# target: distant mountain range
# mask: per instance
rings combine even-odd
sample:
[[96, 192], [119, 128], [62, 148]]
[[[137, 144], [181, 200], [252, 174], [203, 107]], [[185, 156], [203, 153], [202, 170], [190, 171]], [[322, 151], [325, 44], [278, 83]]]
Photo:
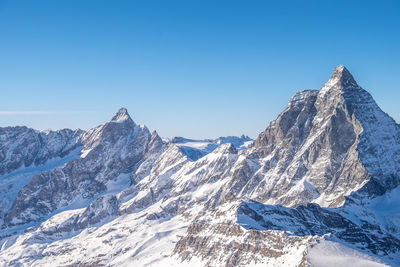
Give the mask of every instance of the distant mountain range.
[[199, 140], [176, 137], [169, 141], [133, 121], [125, 108], [121, 108], [111, 121], [87, 131], [78, 130], [38, 131], [25, 127], [0, 127], [0, 264], [4, 266], [271, 266], [400, 266], [400, 126], [379, 108], [369, 93], [360, 87], [345, 66], [337, 66], [330, 80], [319, 90], [307, 90], [296, 93], [282, 113], [254, 140], [246, 136]]
[[214, 139], [194, 140], [181, 137], [176, 137], [171, 140], [171, 142], [177, 145], [181, 150], [189, 159], [194, 161], [202, 157], [215, 150], [219, 146], [223, 144], [230, 143], [237, 149], [241, 150], [250, 147], [254, 140], [247, 136], [243, 135], [240, 137], [233, 136], [221, 137]]

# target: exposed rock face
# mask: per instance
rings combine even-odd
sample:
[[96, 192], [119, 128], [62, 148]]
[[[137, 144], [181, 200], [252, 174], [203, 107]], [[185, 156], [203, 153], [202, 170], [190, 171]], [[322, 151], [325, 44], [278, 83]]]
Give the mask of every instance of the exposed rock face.
[[[322, 208], [315, 204], [309, 204], [306, 206], [300, 206], [294, 209], [286, 208], [282, 206], [263, 205], [263, 204], [254, 202], [248, 203], [243, 202], [238, 211], [238, 223], [248, 229], [267, 230], [277, 230], [290, 231], [291, 235], [296, 236], [317, 236], [329, 235], [352, 244], [363, 244], [363, 248], [367, 249], [376, 254], [383, 253], [386, 255], [397, 253], [400, 247], [400, 240], [389, 233], [378, 224], [373, 230], [365, 225], [361, 226], [346, 218], [342, 215], [340, 210], [330, 210]], [[254, 224], [248, 223], [252, 221]]]
[[[296, 93], [285, 110], [255, 141], [254, 147], [248, 152], [250, 156], [255, 156], [260, 160], [261, 168], [237, 179], [237, 183], [246, 184], [242, 190], [242, 194], [259, 201], [271, 203], [280, 203], [287, 206], [295, 206], [312, 202], [325, 206], [336, 207], [344, 204], [345, 197], [364, 186], [369, 195], [374, 194], [380, 194], [397, 186], [400, 180], [400, 135], [399, 126], [377, 106], [370, 94], [357, 85], [352, 76], [344, 66], [338, 66], [331, 78], [320, 91], [308, 90]], [[374, 185], [368, 187], [367, 183]]]
[[125, 109], [121, 109], [110, 122], [88, 131], [82, 134], [81, 141], [84, 145], [81, 158], [70, 161], [64, 166], [35, 176], [19, 193], [6, 219], [7, 225], [20, 224], [40, 219], [60, 208], [67, 206], [80, 199], [89, 199], [106, 190], [108, 182], [116, 179], [122, 174], [128, 174], [134, 172], [148, 150], [151, 139], [151, 135], [146, 127], [137, 126], [132, 120]]
[[[370, 199], [389, 192], [399, 184], [400, 134], [398, 125], [376, 105], [370, 94], [358, 86], [346, 68], [338, 66], [331, 78], [320, 91], [308, 90], [296, 93], [283, 113], [260, 134], [253, 147], [244, 152], [232, 168], [230, 175], [219, 193], [211, 197], [206, 210], [189, 227], [188, 233], [178, 243], [175, 251], [183, 259], [191, 261], [201, 258], [226, 265], [239, 265], [248, 264], [248, 260], [269, 265], [282, 265], [287, 253], [271, 255], [266, 259], [256, 254], [246, 255], [250, 253], [243, 246], [248, 248], [262, 244], [276, 244], [276, 238], [265, 234], [273, 230], [291, 233], [295, 236], [303, 236], [303, 241], [311, 243], [315, 236], [330, 236], [377, 255], [388, 255], [392, 259], [400, 249], [399, 231], [394, 234], [389, 227], [381, 225], [380, 215], [369, 203]], [[235, 238], [235, 250], [225, 245], [232, 235], [230, 230], [235, 221], [238, 217], [237, 223], [252, 231], [258, 231], [260, 235], [264, 235], [264, 241], [260, 238], [251, 243], [239, 242], [247, 230]], [[259, 206], [258, 210], [249, 207], [257, 204], [240, 205], [239, 214], [225, 216], [228, 210], [238, 210], [236, 202], [242, 199], [253, 199], [273, 206]], [[280, 251], [293, 250], [293, 242], [285, 240]], [[335, 211], [330, 211], [310, 203], [317, 203], [323, 207], [344, 207]], [[389, 213], [384, 217], [389, 221], [397, 220], [397, 216]], [[221, 225], [219, 218], [215, 214], [222, 216], [228, 220]], [[223, 212], [218, 212], [224, 204], [228, 206]], [[358, 209], [358, 217], [354, 218], [354, 211]], [[275, 204], [297, 208], [289, 209]], [[237, 261], [232, 264], [232, 257]], [[350, 198], [348, 204], [345, 198]]]
[[235, 221], [238, 216], [238, 209], [241, 207], [240, 202], [236, 201], [220, 206], [213, 210], [205, 210], [196, 217], [187, 229], [187, 234], [178, 241], [175, 247], [174, 252], [185, 262], [195, 264], [199, 259], [204, 261], [203, 266], [240, 266], [255, 265], [266, 266], [281, 266], [290, 265], [291, 260], [288, 254], [296, 258], [296, 262], [302, 262], [304, 255], [304, 251], [310, 241], [314, 239], [312, 236], [290, 236], [283, 231], [271, 231], [264, 229], [266, 231], [258, 231], [261, 229], [247, 229]]
[[[49, 134], [41, 146], [30, 140], [36, 140], [37, 132], [26, 128], [8, 129], [1, 139], [4, 155], [19, 155], [18, 147], [28, 146], [30, 152], [18, 157], [3, 156], [3, 175], [0, 180], [0, 196], [6, 196], [7, 201], [0, 202], [0, 215], [4, 220], [1, 238], [0, 263], [6, 265], [97, 265], [118, 266], [125, 264], [140, 266], [160, 265], [229, 266], [259, 265], [266, 266], [300, 266], [313, 265], [306, 253], [319, 240], [326, 239], [354, 249], [376, 261], [395, 266], [400, 264], [400, 186], [400, 127], [377, 106], [370, 94], [360, 87], [346, 68], [339, 65], [321, 90], [305, 90], [295, 94], [284, 111], [258, 137], [254, 143], [245, 136], [238, 138], [230, 137], [213, 140], [195, 140], [177, 138], [165, 143], [156, 132], [150, 133], [146, 127], [136, 125], [125, 109], [120, 109], [110, 122], [85, 132], [67, 132], [63, 135]], [[30, 173], [20, 185], [15, 182], [20, 176], [9, 172], [17, 168], [34, 164], [33, 154], [38, 155], [43, 171]], [[64, 156], [72, 159], [48, 166], [49, 159]], [[19, 141], [14, 147], [10, 141], [13, 133]], [[50, 140], [57, 140], [58, 146], [52, 146]], [[80, 148], [77, 157], [73, 152]]]
[[81, 145], [79, 141], [79, 137], [82, 132], [81, 130], [73, 131], [69, 129], [65, 129], [57, 131], [43, 131], [39, 132], [29, 128], [17, 126], [18, 127], [12, 127], [0, 128], [0, 175], [6, 174], [21, 167], [27, 167], [33, 165], [39, 165], [44, 163], [50, 159], [57, 157], [63, 157], [76, 148]]
[[110, 216], [114, 216], [118, 215], [118, 208], [119, 204], [117, 198], [111, 194], [107, 196], [103, 196], [98, 198], [90, 204], [80, 216], [75, 220], [74, 225], [75, 230], [79, 229], [83, 229], [91, 225], [93, 225], [102, 221], [106, 218]]

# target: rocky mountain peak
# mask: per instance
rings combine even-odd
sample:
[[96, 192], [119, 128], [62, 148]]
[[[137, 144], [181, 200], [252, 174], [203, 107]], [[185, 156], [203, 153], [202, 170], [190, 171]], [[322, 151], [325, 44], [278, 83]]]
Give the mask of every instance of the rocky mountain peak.
[[315, 250], [323, 262], [326, 258], [341, 259], [343, 250], [353, 249], [349, 254], [360, 256], [362, 266], [368, 257], [390, 266], [400, 266], [400, 171], [400, 126], [378, 107], [369, 93], [357, 85], [349, 71], [343, 66], [338, 66], [327, 84], [320, 90], [304, 90], [295, 94], [281, 114], [262, 132], [254, 143], [248, 136], [236, 137], [232, 136], [198, 140], [177, 137], [170, 141], [164, 141], [156, 132], [150, 133], [147, 127], [134, 124], [125, 108], [121, 108], [111, 121], [87, 131], [62, 130], [55, 132], [40, 132], [24, 127], [0, 128], [0, 266], [54, 266], [96, 265], [115, 266], [125, 265], [146, 266], [155, 264], [162, 266], [247, 266], [251, 265], [276, 266], [317, 266], [311, 256]]
[[120, 108], [116, 114], [112, 119], [111, 121], [115, 122], [119, 122], [128, 121], [126, 120], [132, 121], [132, 120], [126, 108], [122, 107], [123, 108]]
[[352, 75], [346, 67], [342, 65], [340, 65], [335, 68], [333, 73], [331, 77], [321, 90], [321, 93], [324, 94], [328, 91], [332, 90], [347, 91], [351, 89], [359, 89], [360, 87], [357, 83]]
[[358, 85], [354, 78], [347, 68], [345, 66], [341, 65], [340, 65], [336, 67], [333, 74], [332, 75], [331, 79], [335, 79], [338, 80], [343, 87], [343, 88], [350, 87], [358, 87]]
[[150, 141], [149, 143], [149, 147], [155, 146], [159, 147], [158, 148], [164, 144], [164, 143], [161, 138], [158, 134], [157, 131], [154, 130], [151, 135]]
[[[344, 204], [345, 197], [363, 187], [368, 196], [381, 194], [396, 187], [400, 182], [398, 167], [400, 151], [399, 128], [393, 120], [379, 108], [369, 93], [358, 86], [350, 72], [343, 66], [338, 66], [329, 80], [321, 90], [306, 90], [296, 93], [292, 98], [287, 108], [268, 127], [256, 140], [253, 148], [260, 156], [265, 158], [264, 170], [266, 179], [273, 177], [279, 177], [272, 183], [281, 184], [279, 188], [285, 188], [288, 193], [278, 197], [277, 203], [294, 206], [302, 203], [302, 199], [315, 202], [323, 206], [339, 206]], [[259, 191], [254, 194], [262, 201], [270, 200], [272, 194], [281, 195], [275, 191], [268, 193], [269, 187], [261, 187]]]

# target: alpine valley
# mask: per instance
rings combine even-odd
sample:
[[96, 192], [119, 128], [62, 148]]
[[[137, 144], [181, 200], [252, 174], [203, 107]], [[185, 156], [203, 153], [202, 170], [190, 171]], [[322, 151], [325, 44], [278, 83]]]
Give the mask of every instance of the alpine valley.
[[369, 93], [360, 87], [345, 66], [337, 66], [330, 80], [319, 90], [306, 90], [296, 93], [282, 113], [254, 140], [246, 136], [236, 137], [222, 137], [215, 140], [194, 140], [178, 137], [171, 140], [162, 139], [155, 131], [151, 133], [146, 126], [136, 125], [124, 107], [110, 121], [88, 131], [78, 130], [39, 131], [24, 127], [0, 127], [0, 265], [5, 266], [340, 266], [400, 266], [400, 126], [387, 114], [379, 108]]

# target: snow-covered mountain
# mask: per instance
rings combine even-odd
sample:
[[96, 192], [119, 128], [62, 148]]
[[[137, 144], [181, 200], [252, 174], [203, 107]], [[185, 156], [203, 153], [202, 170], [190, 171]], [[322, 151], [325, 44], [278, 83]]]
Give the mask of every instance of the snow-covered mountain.
[[377, 106], [370, 94], [359, 86], [345, 67], [338, 65], [329, 81], [319, 90], [306, 90], [295, 94], [284, 111], [254, 141], [245, 136], [220, 138], [213, 140], [192, 140], [179, 137], [167, 142], [143, 126], [136, 125], [125, 109], [121, 109], [111, 121], [87, 131], [38, 132], [24, 127], [0, 128], [0, 191], [1, 197], [0, 264], [7, 266], [189, 266], [266, 266], [331, 266], [338, 263], [365, 266], [400, 266], [400, 126]]
[[234, 136], [220, 137], [216, 139], [211, 139], [197, 140], [189, 139], [181, 137], [176, 137], [171, 140], [171, 142], [177, 145], [181, 150], [184, 154], [188, 156], [188, 158], [194, 161], [206, 155], [216, 149], [219, 145], [228, 143], [232, 143], [236, 148], [240, 150], [249, 148], [253, 143], [255, 141], [247, 136], [243, 135], [239, 137]]

